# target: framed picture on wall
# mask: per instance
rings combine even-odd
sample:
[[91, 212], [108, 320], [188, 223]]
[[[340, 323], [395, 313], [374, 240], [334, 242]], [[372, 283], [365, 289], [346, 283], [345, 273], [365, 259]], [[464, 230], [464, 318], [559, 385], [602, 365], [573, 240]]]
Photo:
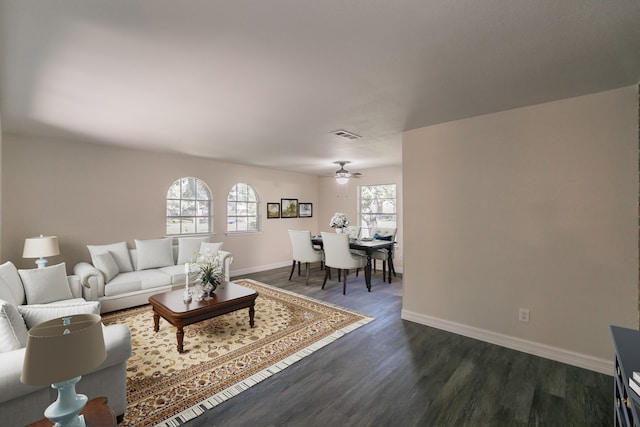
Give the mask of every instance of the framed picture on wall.
[[276, 203], [267, 203], [267, 218], [280, 218], [280, 203], [274, 202]]
[[298, 199], [286, 199], [282, 198], [281, 201], [281, 218], [298, 218]]
[[307, 217], [312, 217], [312, 203], [299, 203], [299, 216], [300, 218]]

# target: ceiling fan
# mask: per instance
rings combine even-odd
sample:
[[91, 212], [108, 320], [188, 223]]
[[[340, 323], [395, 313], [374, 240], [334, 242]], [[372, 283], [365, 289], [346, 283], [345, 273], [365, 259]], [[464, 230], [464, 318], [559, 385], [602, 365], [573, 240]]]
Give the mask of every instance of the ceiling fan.
[[340, 164], [340, 168], [336, 171], [334, 176], [338, 184], [346, 184], [349, 180], [349, 178], [358, 178], [362, 175], [359, 172], [351, 173], [348, 170], [344, 169], [344, 165], [350, 163], [349, 161], [337, 161], [333, 163]]

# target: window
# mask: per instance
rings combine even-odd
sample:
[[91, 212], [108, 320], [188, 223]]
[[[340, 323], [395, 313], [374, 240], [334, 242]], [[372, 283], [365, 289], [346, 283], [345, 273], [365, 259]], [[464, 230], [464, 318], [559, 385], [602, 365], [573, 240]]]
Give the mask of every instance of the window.
[[360, 189], [359, 212], [361, 231], [361, 237], [370, 237], [370, 229], [373, 227], [396, 228], [396, 217], [397, 213], [396, 206], [396, 184], [383, 185], [361, 186]]
[[212, 233], [211, 202], [210, 191], [204, 182], [194, 177], [186, 177], [175, 180], [167, 192], [166, 203], [166, 235], [173, 235]]
[[258, 199], [256, 193], [250, 185], [243, 183], [238, 183], [232, 187], [228, 194], [227, 201], [227, 232], [258, 231]]

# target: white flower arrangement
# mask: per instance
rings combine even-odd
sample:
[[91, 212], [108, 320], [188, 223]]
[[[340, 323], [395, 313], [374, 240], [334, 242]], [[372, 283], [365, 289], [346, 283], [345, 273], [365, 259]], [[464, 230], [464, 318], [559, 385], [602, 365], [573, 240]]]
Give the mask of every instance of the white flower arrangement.
[[330, 227], [335, 229], [336, 228], [343, 228], [349, 225], [349, 222], [346, 215], [343, 213], [338, 212], [334, 214], [334, 215], [331, 219], [330, 223]]
[[203, 285], [208, 282], [215, 286], [218, 285], [224, 281], [224, 275], [222, 271], [222, 261], [219, 252], [212, 254], [208, 248], [205, 253], [195, 253], [192, 265], [198, 269], [199, 278]]

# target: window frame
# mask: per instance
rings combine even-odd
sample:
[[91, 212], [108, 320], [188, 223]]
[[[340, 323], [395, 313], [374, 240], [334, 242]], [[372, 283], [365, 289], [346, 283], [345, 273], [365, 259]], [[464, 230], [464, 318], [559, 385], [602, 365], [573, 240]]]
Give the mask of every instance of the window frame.
[[[213, 218], [211, 190], [205, 182], [197, 177], [189, 176], [178, 178], [171, 183], [167, 191], [165, 201], [165, 232], [167, 236], [194, 236], [211, 235], [214, 233], [213, 226]], [[193, 198], [184, 197], [186, 192], [182, 185], [192, 185], [187, 182], [193, 182]], [[179, 233], [171, 232], [169, 222], [171, 218], [177, 220], [179, 224]], [[204, 217], [208, 224], [207, 231], [198, 231], [198, 225]], [[194, 212], [187, 214], [184, 212], [185, 206], [191, 204]], [[178, 195], [177, 199], [172, 193], [177, 182], [179, 184]], [[188, 220], [192, 220], [193, 230], [184, 230], [188, 225]], [[178, 208], [178, 215], [170, 215], [170, 209], [174, 209]], [[177, 206], [170, 208], [170, 202], [177, 202]], [[203, 198], [199, 190], [202, 190], [207, 197]], [[198, 213], [206, 210], [206, 214], [200, 214]], [[202, 206], [205, 202], [206, 207]]]
[[[397, 228], [398, 220], [398, 203], [397, 184], [393, 183], [387, 184], [360, 185], [358, 189], [358, 204], [357, 208], [358, 212], [358, 224], [361, 229], [361, 237], [370, 237], [370, 231], [372, 227]], [[393, 200], [393, 213], [381, 211], [363, 213], [363, 190], [367, 188], [380, 187], [388, 187], [393, 186], [393, 191], [394, 197], [385, 197], [379, 198], [381, 201], [380, 206], [384, 207], [384, 202]], [[374, 215], [376, 222], [378, 217], [393, 217], [393, 225], [385, 224], [381, 225], [377, 224], [369, 225], [369, 222], [364, 220], [365, 215]]]
[[[260, 200], [257, 191], [249, 184], [245, 182], [236, 182], [230, 189], [227, 194], [226, 203], [226, 234], [250, 234], [261, 232], [260, 209]], [[237, 198], [243, 191], [238, 192], [238, 186], [244, 186], [246, 190], [244, 199]], [[238, 215], [238, 205], [246, 205], [244, 209], [246, 213], [245, 215]], [[246, 224], [246, 229], [237, 230], [237, 226], [242, 223]], [[235, 225], [236, 229], [230, 229], [230, 219]], [[249, 227], [251, 223], [255, 224], [255, 229]], [[254, 214], [250, 214], [252, 210], [249, 205], [253, 205], [253, 210]], [[233, 209], [230, 204], [236, 204]], [[244, 221], [239, 221], [239, 218], [244, 218]], [[232, 200], [232, 193], [235, 193], [234, 197]], [[253, 195], [252, 200], [249, 191]]]

